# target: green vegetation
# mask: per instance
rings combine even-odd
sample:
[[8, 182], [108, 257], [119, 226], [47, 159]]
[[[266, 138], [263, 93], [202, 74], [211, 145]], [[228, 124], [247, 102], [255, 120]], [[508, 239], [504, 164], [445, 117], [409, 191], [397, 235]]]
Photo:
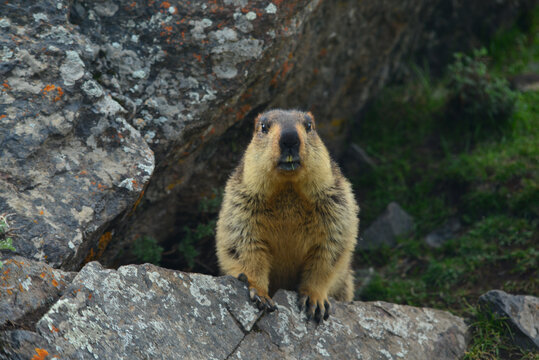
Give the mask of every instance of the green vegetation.
[[141, 236], [136, 239], [133, 244], [131, 250], [138, 260], [145, 263], [151, 263], [156, 265], [160, 264], [163, 248], [157, 244], [157, 239], [147, 236]]
[[479, 311], [474, 308], [469, 309], [474, 315], [475, 320], [471, 325], [473, 336], [464, 360], [487, 359], [497, 359], [518, 358], [522, 360], [535, 360], [539, 359], [539, 354], [529, 351], [525, 351], [511, 344], [512, 333], [511, 329], [503, 319], [497, 319], [489, 312]]
[[[408, 83], [390, 86], [369, 108], [359, 127], [358, 135], [354, 140], [376, 159], [378, 166], [358, 179], [352, 179], [359, 190], [362, 226], [366, 228], [384, 209], [390, 201], [396, 201], [416, 219], [415, 233], [400, 240], [397, 247], [357, 252], [355, 268], [374, 267], [375, 275], [356, 295], [363, 300], [379, 300], [444, 309], [473, 320], [473, 338], [466, 359], [538, 359], [537, 355], [525, 353], [511, 345], [503, 322], [490, 318], [474, 308], [480, 294], [495, 288], [512, 293], [523, 293], [539, 296], [539, 140], [539, 91], [519, 92], [511, 90], [505, 78], [530, 70], [530, 64], [539, 64], [539, 7], [529, 16], [527, 29], [514, 28], [501, 34], [485, 49], [475, 51], [470, 55], [458, 54], [442, 79], [433, 80], [423, 71], [417, 69], [415, 78]], [[458, 218], [463, 226], [456, 234], [439, 248], [430, 248], [424, 241], [425, 236], [452, 218]]]
[[206, 223], [199, 223], [195, 229], [192, 229], [186, 226], [183, 227], [184, 232], [184, 236], [178, 245], [178, 249], [180, 253], [183, 257], [187, 263], [189, 270], [193, 268], [196, 257], [200, 254], [196, 247], [199, 241], [207, 237], [211, 237], [215, 235], [215, 228], [216, 220], [211, 220]]
[[449, 92], [446, 110], [446, 122], [444, 130], [454, 136], [463, 134], [470, 135], [474, 138], [503, 132], [510, 123], [515, 103], [515, 92], [509, 88], [508, 81], [504, 78], [490, 73], [487, 68], [487, 50], [483, 48], [473, 52], [472, 57], [459, 53], [455, 54], [455, 62], [448, 67], [448, 78], [447, 87]]
[[[8, 222], [8, 215], [4, 214], [0, 214], [0, 250], [7, 250], [16, 251], [15, 247], [13, 246], [13, 242], [10, 226]], [[3, 265], [3, 262], [0, 260], [0, 269]]]
[[214, 189], [211, 195], [202, 199], [199, 204], [199, 209], [201, 220], [195, 227], [184, 226], [183, 229], [184, 234], [178, 245], [179, 252], [185, 261], [189, 270], [192, 270], [195, 264], [195, 261], [200, 254], [202, 249], [207, 249], [215, 234], [215, 229], [217, 216], [223, 197], [223, 189]]

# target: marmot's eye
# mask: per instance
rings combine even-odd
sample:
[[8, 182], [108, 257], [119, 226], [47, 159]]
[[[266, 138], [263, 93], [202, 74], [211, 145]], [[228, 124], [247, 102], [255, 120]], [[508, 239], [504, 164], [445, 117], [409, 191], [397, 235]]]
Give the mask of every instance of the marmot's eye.
[[269, 125], [267, 123], [263, 122], [261, 124], [261, 131], [264, 133], [268, 133], [269, 129]]
[[306, 131], [308, 132], [312, 130], [312, 123], [309, 121], [308, 120], [305, 124]]

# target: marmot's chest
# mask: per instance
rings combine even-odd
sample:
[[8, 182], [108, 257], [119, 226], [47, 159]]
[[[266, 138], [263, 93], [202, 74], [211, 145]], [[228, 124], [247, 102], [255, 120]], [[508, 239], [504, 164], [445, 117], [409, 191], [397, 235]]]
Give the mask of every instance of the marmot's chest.
[[326, 229], [322, 226], [322, 222], [314, 204], [292, 191], [287, 191], [279, 194], [270, 200], [258, 220], [260, 233], [258, 234], [269, 246], [271, 255], [270, 294], [280, 288], [296, 290], [309, 251], [326, 237]]
[[312, 221], [316, 216], [315, 211], [316, 205], [309, 201], [292, 189], [288, 189], [280, 192], [269, 199], [265, 204], [263, 213], [264, 223], [272, 224], [272, 227], [282, 228], [286, 228], [289, 230], [293, 230], [303, 225], [303, 228], [308, 227]]
[[268, 201], [258, 220], [259, 224], [260, 238], [264, 239], [269, 244], [272, 254], [280, 259], [287, 259], [291, 262], [296, 263], [301, 263], [307, 252], [312, 246], [319, 243], [325, 236], [327, 230], [323, 227], [321, 219], [314, 204], [292, 190], [281, 192]]

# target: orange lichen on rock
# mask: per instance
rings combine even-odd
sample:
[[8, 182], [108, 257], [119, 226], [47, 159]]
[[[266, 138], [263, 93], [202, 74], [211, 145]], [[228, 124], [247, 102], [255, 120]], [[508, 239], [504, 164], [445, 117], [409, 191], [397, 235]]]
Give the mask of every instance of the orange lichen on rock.
[[88, 254], [85, 258], [84, 263], [87, 263], [94, 260], [95, 258], [95, 253], [93, 249], [94, 248], [91, 248]]
[[64, 93], [62, 88], [59, 85], [58, 87], [52, 84], [48, 84], [50, 85], [46, 85], [42, 90], [42, 93], [44, 96], [51, 92], [52, 91], [56, 90], [56, 95], [53, 99], [55, 102], [60, 100]]
[[138, 198], [135, 202], [131, 211], [128, 216], [131, 216], [133, 214], [137, 207], [140, 203], [144, 194], [144, 189], [140, 194]]
[[45, 94], [55, 89], [56, 88], [55, 85], [51, 84], [48, 84], [50, 85], [46, 85], [43, 89], [42, 92]]
[[99, 257], [97, 258], [101, 257], [108, 245], [112, 239], [112, 234], [109, 230], [109, 232], [105, 232], [100, 238], [98, 242], [98, 249], [99, 251], [97, 256]]
[[58, 86], [56, 89], [57, 91], [57, 95], [54, 99], [55, 102], [60, 100], [64, 93], [61, 87]]
[[285, 60], [285, 61], [281, 67], [276, 73], [270, 82], [272, 86], [276, 86], [278, 81], [284, 79], [287, 74], [294, 66], [294, 64], [290, 61], [293, 57], [293, 53], [289, 53], [288, 60]]
[[51, 323], [50, 328], [51, 326], [50, 331], [50, 332], [54, 332], [58, 333], [60, 330], [53, 325]]
[[32, 358], [32, 360], [44, 360], [49, 354], [47, 350], [38, 348], [35, 348], [36, 356], [35, 354]]
[[236, 114], [236, 120], [238, 120], [238, 121], [244, 118], [247, 113], [248, 113], [251, 108], [251, 106], [249, 105], [244, 105], [240, 107], [240, 108]]
[[58, 285], [58, 283], [56, 279], [52, 279], [51, 283], [52, 283], [53, 286], [57, 287]]

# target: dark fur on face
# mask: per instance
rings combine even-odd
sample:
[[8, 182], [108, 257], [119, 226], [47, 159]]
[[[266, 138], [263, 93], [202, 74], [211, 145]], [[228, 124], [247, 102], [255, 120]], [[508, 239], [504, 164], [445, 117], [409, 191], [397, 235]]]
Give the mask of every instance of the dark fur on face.
[[284, 172], [293, 172], [299, 169], [302, 164], [302, 159], [301, 155], [305, 141], [309, 141], [309, 137], [317, 136], [315, 133], [315, 124], [312, 114], [296, 111], [272, 110], [258, 116], [255, 122], [255, 134], [259, 141], [263, 141], [268, 142], [267, 146], [271, 146], [274, 141], [278, 140], [277, 145], [279, 150], [279, 154], [276, 158], [276, 167]]

